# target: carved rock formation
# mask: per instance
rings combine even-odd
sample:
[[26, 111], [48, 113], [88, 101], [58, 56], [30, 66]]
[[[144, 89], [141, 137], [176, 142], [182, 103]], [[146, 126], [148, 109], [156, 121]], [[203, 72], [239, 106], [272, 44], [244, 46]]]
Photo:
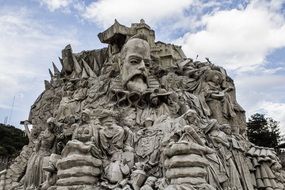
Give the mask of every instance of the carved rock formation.
[[[59, 58], [62, 67], [61, 71], [53, 63], [53, 72], [49, 70], [51, 79], [45, 82], [45, 89], [32, 106], [28, 120], [24, 122], [30, 141], [8, 170], [0, 172], [0, 189], [41, 189], [56, 190], [75, 189], [172, 190], [214, 189], [229, 190], [284, 189], [284, 173], [280, 168], [280, 162], [273, 150], [251, 144], [246, 137], [245, 110], [237, 103], [234, 83], [223, 68], [213, 64], [209, 60], [202, 62], [186, 58], [180, 46], [155, 41], [155, 32], [142, 20], [128, 27], [124, 26], [116, 21], [111, 27], [98, 35], [101, 42], [109, 44], [107, 48], [74, 53], [69, 45], [62, 50], [62, 58]], [[28, 130], [27, 124], [33, 124], [33, 131]]]

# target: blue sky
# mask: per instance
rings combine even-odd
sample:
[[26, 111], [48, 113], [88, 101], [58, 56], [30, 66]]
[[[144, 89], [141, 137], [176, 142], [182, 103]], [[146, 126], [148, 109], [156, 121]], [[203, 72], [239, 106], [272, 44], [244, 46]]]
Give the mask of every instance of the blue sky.
[[[133, 22], [138, 22], [142, 17], [156, 32], [156, 40], [177, 44], [181, 45], [187, 56], [194, 58], [199, 55], [198, 59], [203, 60], [208, 56], [215, 64], [225, 67], [229, 75], [235, 80], [238, 102], [246, 109], [248, 117], [255, 112], [263, 113], [280, 122], [281, 128], [285, 134], [285, 4], [285, 0], [254, 0], [250, 1], [242, 0], [231, 1], [225, 0], [208, 1], [204, 0], [102, 0], [95, 1], [66, 0], [0, 0], [0, 122], [4, 122], [5, 117], [9, 116], [9, 122], [19, 128], [19, 121], [27, 119], [30, 107], [44, 88], [44, 80], [49, 79], [48, 70], [51, 66], [52, 61], [59, 65], [57, 57], [61, 55], [61, 51], [67, 44], [71, 44], [74, 52], [105, 47], [99, 41], [97, 34], [105, 29], [113, 23], [115, 18], [121, 23], [128, 26]], [[11, 114], [11, 107], [15, 96], [15, 105]]]

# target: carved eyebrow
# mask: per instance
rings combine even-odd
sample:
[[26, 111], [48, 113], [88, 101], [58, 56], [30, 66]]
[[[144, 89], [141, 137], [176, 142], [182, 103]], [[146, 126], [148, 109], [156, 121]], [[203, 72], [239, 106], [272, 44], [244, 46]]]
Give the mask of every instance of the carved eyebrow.
[[152, 59], [146, 58], [144, 60], [142, 56], [138, 55], [131, 55], [127, 58], [130, 60], [131, 59], [137, 59], [142, 60], [143, 59], [143, 61], [149, 63], [151, 60]]
[[138, 55], [131, 55], [130, 54], [129, 59], [134, 59], [132, 58], [138, 59], [142, 59], [142, 57]]

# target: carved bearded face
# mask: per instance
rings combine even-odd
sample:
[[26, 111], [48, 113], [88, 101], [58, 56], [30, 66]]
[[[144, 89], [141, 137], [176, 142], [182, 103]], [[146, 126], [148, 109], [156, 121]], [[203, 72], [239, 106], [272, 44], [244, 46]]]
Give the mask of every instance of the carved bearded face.
[[122, 50], [122, 59], [123, 57], [121, 68], [121, 74], [122, 80], [124, 87], [130, 91], [135, 91], [142, 92], [146, 90], [147, 88], [147, 76], [146, 65], [149, 64], [150, 60], [150, 48], [149, 44], [145, 41], [141, 39], [139, 39], [133, 38], [135, 39], [130, 39], [124, 46]]

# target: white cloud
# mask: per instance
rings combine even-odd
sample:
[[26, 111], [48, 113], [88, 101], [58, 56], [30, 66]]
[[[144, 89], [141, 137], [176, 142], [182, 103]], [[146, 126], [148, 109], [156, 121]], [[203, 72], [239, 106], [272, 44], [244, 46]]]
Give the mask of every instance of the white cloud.
[[114, 23], [114, 19], [118, 19], [119, 22], [129, 25], [129, 23], [138, 22], [141, 18], [145, 19], [148, 24], [152, 25], [162, 20], [173, 19], [177, 19], [177, 20], [183, 16], [183, 11], [190, 6], [194, 2], [191, 0], [171, 0], [167, 1], [163, 0], [143, 0], [145, 1], [137, 0], [99, 0], [94, 2], [87, 6], [85, 11], [82, 16], [87, 19], [95, 22], [100, 25], [104, 27], [108, 27]]
[[72, 0], [40, 0], [42, 4], [47, 6], [50, 11], [54, 11], [61, 8], [65, 8], [69, 6], [72, 2]]
[[261, 102], [259, 106], [262, 108], [265, 114], [271, 117], [275, 120], [279, 122], [280, 122], [280, 127], [282, 134], [285, 134], [285, 103], [277, 102], [271, 102], [263, 101], [265, 102]]
[[240, 71], [251, 70], [265, 63], [267, 55], [277, 48], [285, 47], [285, 22], [282, 14], [279, 14], [278, 10], [282, 4], [275, 1], [253, 1], [244, 9], [235, 9], [218, 11], [211, 15], [205, 15], [201, 22], [206, 27], [202, 30], [195, 33], [190, 32], [186, 34], [181, 38], [177, 40], [183, 47], [186, 54], [191, 57], [195, 57], [197, 54], [201, 57], [208, 57], [215, 63], [223, 66], [229, 69], [239, 69]]
[[25, 9], [19, 9], [16, 11], [11, 9], [7, 10], [1, 9], [0, 12], [0, 110], [4, 110], [0, 113], [1, 119], [7, 115], [7, 110], [11, 106], [13, 97], [16, 96], [15, 111], [21, 109], [26, 110], [22, 113], [28, 114], [29, 108], [42, 89], [44, 79], [49, 79], [47, 68], [51, 67], [51, 61], [57, 61], [57, 55], [60, 55], [62, 48], [69, 43], [77, 43], [75, 39], [75, 31], [70, 30], [66, 31], [65, 30], [56, 28], [40, 20], [35, 20], [33, 15]]
[[271, 117], [275, 120], [280, 122], [281, 129], [283, 134], [285, 134], [285, 105], [284, 101], [285, 85], [284, 87], [285, 75], [280, 75], [256, 72], [255, 74], [250, 73], [248, 74], [244, 74], [240, 75], [235, 78], [235, 82], [237, 91], [237, 100], [245, 109], [248, 117], [256, 113], [263, 113], [267, 115], [265, 116]]

